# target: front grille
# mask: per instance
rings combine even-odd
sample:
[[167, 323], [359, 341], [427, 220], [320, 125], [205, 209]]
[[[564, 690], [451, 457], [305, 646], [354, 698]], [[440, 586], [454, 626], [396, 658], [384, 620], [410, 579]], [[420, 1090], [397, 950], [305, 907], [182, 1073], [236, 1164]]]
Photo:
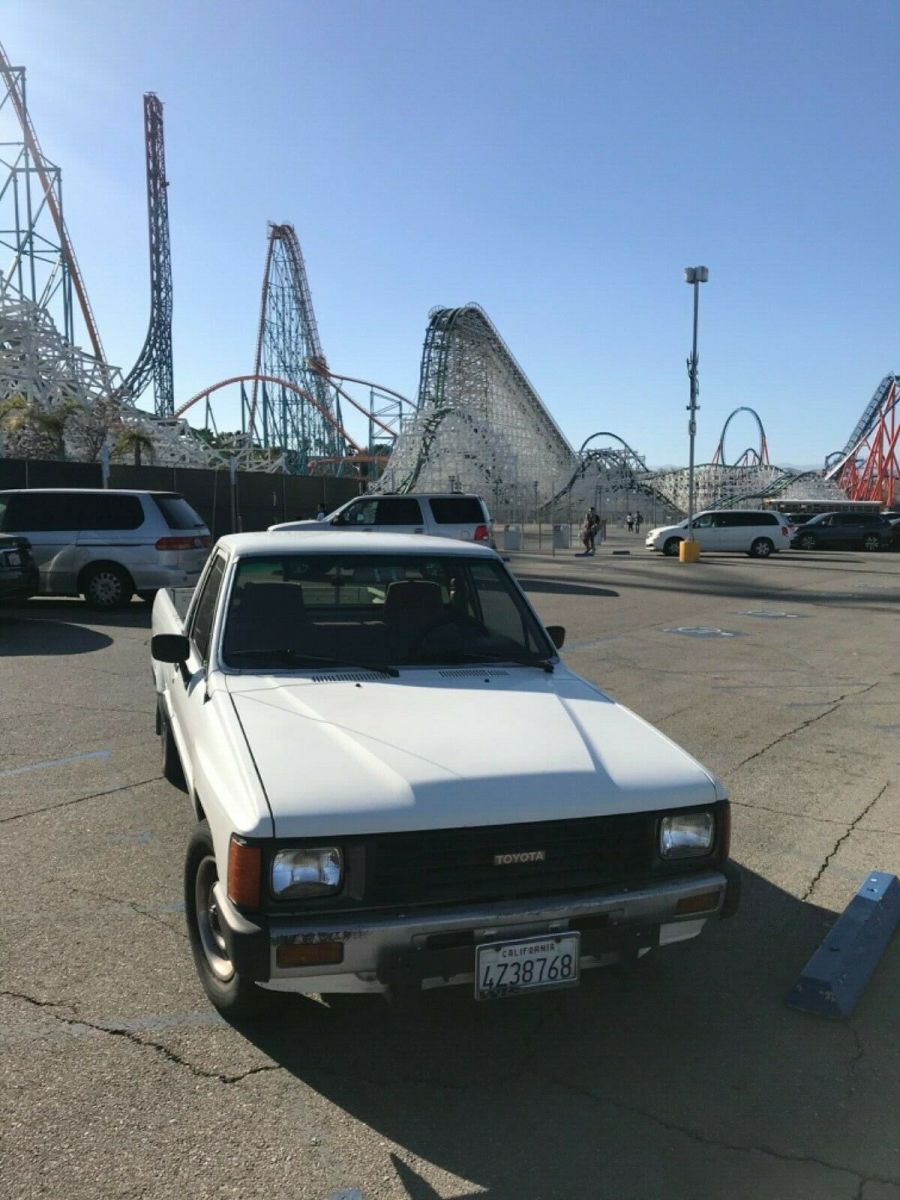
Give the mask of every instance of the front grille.
[[[588, 890], [601, 885], [647, 879], [655, 862], [656, 813], [639, 813], [595, 818], [393, 834], [366, 838], [365, 904], [375, 906], [446, 903], [529, 898]], [[544, 851], [544, 861], [495, 864], [495, 856], [529, 852]]]

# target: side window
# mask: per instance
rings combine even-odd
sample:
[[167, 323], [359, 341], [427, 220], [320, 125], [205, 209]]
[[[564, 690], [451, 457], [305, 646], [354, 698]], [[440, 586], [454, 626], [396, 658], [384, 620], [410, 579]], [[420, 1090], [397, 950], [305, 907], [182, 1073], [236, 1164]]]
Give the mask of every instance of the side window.
[[206, 577], [193, 614], [189, 635], [205, 664], [208, 660], [211, 635], [216, 605], [225, 571], [225, 559], [217, 555]]
[[480, 500], [474, 497], [434, 497], [429, 500], [431, 511], [437, 524], [484, 524], [486, 519], [483, 512]]
[[144, 511], [140, 499], [136, 496], [95, 493], [87, 493], [78, 498], [76, 509], [79, 513], [79, 529], [97, 531], [130, 530], [136, 529], [144, 523]]
[[713, 518], [712, 514], [706, 514], [694, 520], [693, 525], [696, 528], [711, 528], [713, 525]]
[[20, 492], [9, 497], [4, 518], [3, 532], [45, 532], [59, 530], [77, 530], [79, 525], [73, 524], [74, 518], [71, 512], [72, 493], [65, 493]]
[[411, 498], [386, 498], [378, 501], [377, 510], [376, 524], [386, 526], [409, 525], [418, 525], [422, 523], [422, 518], [418, 500]]
[[729, 528], [743, 524], [743, 514], [734, 512], [722, 512], [714, 515], [713, 523], [715, 528]]
[[375, 524], [378, 502], [374, 497], [354, 503], [340, 513], [334, 524], [354, 526], [366, 526]]
[[758, 514], [753, 514], [755, 524], [764, 525], [775, 525], [779, 524], [777, 516], [773, 513], [767, 512], [763, 512]]

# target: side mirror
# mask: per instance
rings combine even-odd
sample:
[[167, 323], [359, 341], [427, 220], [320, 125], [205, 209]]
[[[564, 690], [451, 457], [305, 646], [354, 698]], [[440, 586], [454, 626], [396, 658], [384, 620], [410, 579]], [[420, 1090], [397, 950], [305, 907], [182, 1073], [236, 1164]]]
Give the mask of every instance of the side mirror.
[[185, 635], [167, 634], [158, 634], [151, 637], [151, 654], [154, 659], [161, 662], [176, 664], [182, 664], [186, 662], [190, 653], [190, 645], [189, 640]]
[[564, 627], [555, 625], [546, 627], [552, 642], [557, 649], [561, 649], [565, 641], [566, 631]]

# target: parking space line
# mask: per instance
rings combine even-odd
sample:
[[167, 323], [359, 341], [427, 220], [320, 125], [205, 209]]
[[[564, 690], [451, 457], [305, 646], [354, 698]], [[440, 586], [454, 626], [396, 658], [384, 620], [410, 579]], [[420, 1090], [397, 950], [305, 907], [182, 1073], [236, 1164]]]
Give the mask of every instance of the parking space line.
[[111, 750], [102, 750], [53, 760], [48, 760], [17, 768], [0, 771], [0, 777], [9, 777], [40, 770], [91, 760], [107, 760], [111, 758]]

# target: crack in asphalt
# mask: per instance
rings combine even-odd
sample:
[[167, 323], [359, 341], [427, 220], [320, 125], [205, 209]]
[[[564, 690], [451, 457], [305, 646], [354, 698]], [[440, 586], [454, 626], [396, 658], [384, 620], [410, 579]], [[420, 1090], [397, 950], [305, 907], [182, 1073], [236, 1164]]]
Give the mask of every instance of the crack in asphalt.
[[569, 1080], [560, 1079], [545, 1071], [534, 1071], [537, 1077], [552, 1085], [600, 1105], [605, 1105], [648, 1120], [667, 1131], [679, 1134], [700, 1145], [741, 1153], [758, 1154], [778, 1161], [816, 1165], [832, 1171], [849, 1175], [858, 1181], [859, 1185], [855, 1200], [861, 1197], [863, 1190], [868, 1183], [879, 1183], [891, 1186], [900, 1186], [900, 1179], [864, 1174], [855, 1168], [812, 1155], [805, 1155], [779, 1150], [765, 1144], [758, 1145], [737, 1143], [709, 1136], [692, 1128], [667, 1119], [651, 1111], [573, 1083]]
[[[813, 814], [788, 811], [760, 804], [739, 801], [731, 798], [730, 802], [732, 806], [744, 807], [752, 811], [761, 811], [788, 818], [844, 826], [846, 822], [839, 818], [832, 818]], [[894, 836], [900, 835], [900, 828], [890, 829], [867, 827], [861, 832]]]
[[882, 786], [874, 797], [848, 826], [845, 831], [836, 841], [832, 849], [823, 861], [816, 874], [801, 897], [801, 901], [805, 901], [810, 898], [828, 866], [842, 845], [852, 834], [861, 820], [867, 815], [888, 789], [890, 780]]
[[881, 681], [877, 681], [856, 692], [847, 692], [837, 698], [826, 711], [801, 723], [796, 727], [781, 734], [771, 742], [737, 764], [733, 770], [737, 770], [760, 757], [782, 742], [807, 728], [835, 712], [845, 700], [865, 695], [879, 685]]
[[279, 1063], [264, 1064], [233, 1075], [222, 1072], [210, 1071], [196, 1065], [161, 1043], [142, 1039], [130, 1029], [104, 1025], [81, 1018], [76, 1007], [72, 1005], [38, 999], [27, 994], [10, 990], [2, 990], [0, 996], [19, 1000], [40, 1009], [68, 1009], [75, 1016], [69, 1017], [50, 1010], [49, 1015], [55, 1020], [69, 1027], [84, 1028], [109, 1036], [121, 1038], [139, 1047], [151, 1049], [160, 1055], [165, 1061], [186, 1069], [195, 1077], [216, 1081], [228, 1085], [236, 1084], [251, 1076], [285, 1069]]
[[96, 892], [92, 892], [75, 886], [65, 880], [56, 878], [47, 881], [51, 883], [57, 883], [74, 893], [92, 899], [129, 908], [137, 915], [148, 919], [164, 928], [169, 932], [185, 940], [189, 940], [187, 932], [181, 929], [176, 928], [158, 914], [141, 908], [137, 902]]
[[0, 818], [0, 825], [24, 819], [32, 816], [82, 803], [97, 798], [114, 794], [134, 788], [138, 788], [161, 780], [164, 776], [158, 775], [148, 779], [132, 782], [98, 792], [38, 808], [22, 813]]

